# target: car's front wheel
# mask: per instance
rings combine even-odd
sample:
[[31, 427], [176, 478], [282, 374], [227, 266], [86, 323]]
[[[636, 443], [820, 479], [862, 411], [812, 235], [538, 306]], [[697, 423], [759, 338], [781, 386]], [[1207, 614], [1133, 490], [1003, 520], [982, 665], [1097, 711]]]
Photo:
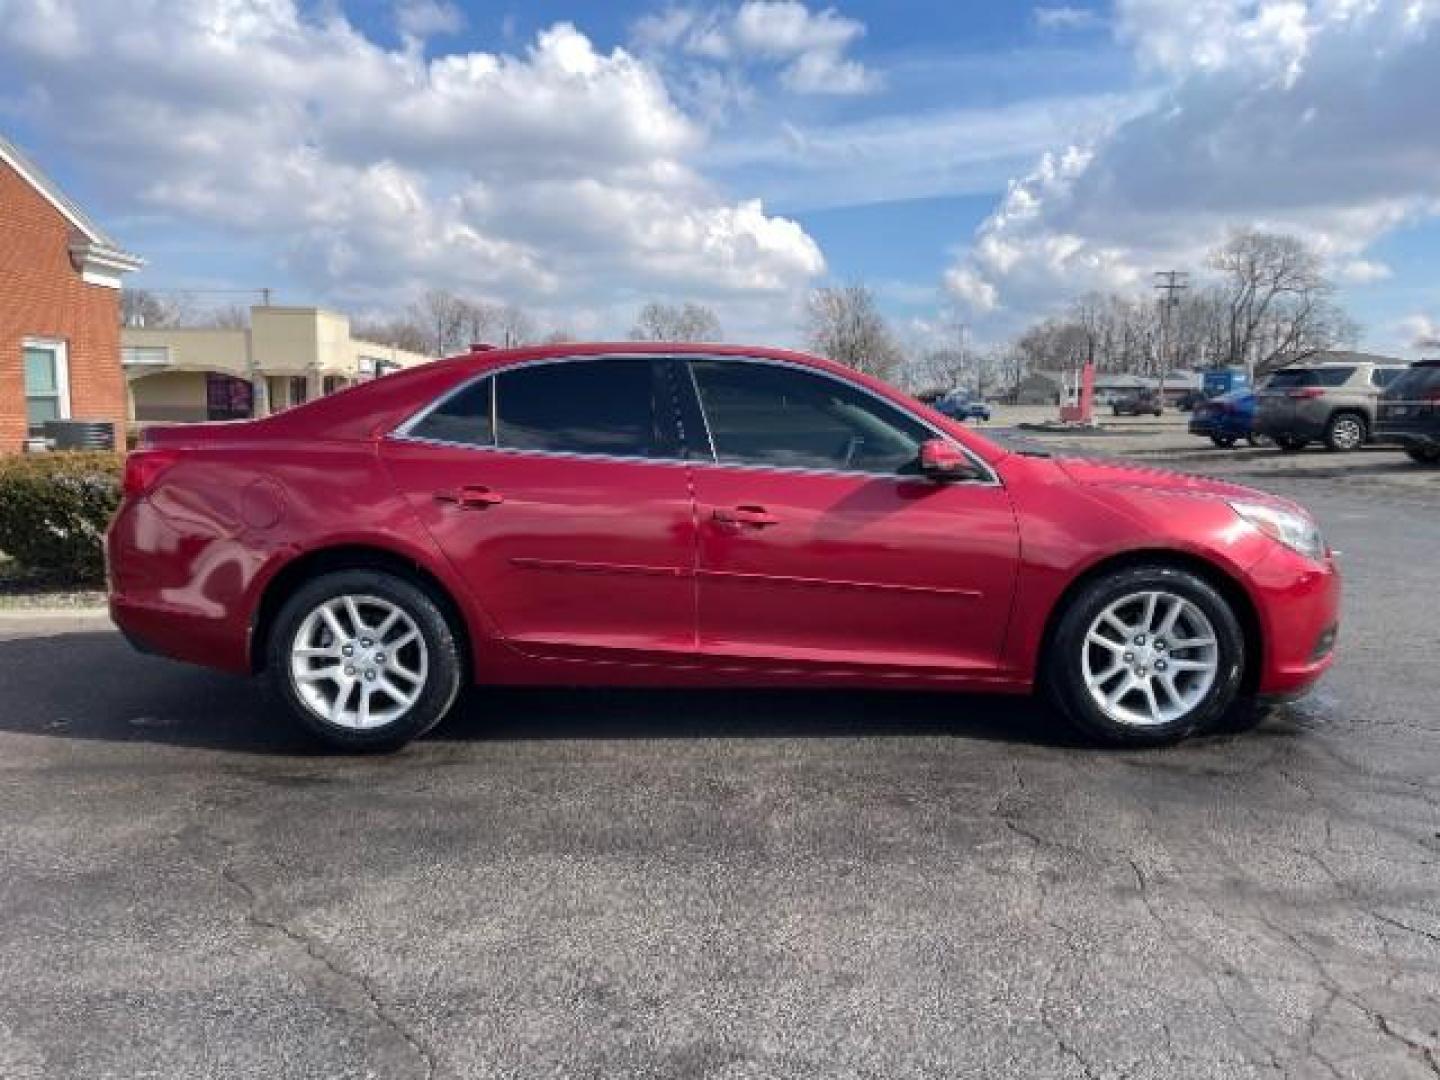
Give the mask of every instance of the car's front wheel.
[[305, 728], [333, 747], [351, 751], [394, 750], [422, 734], [439, 722], [453, 705], [461, 686], [462, 666], [455, 633], [434, 598], [418, 586], [393, 574], [372, 570], [348, 570], [325, 575], [303, 585], [282, 605], [269, 638], [267, 670], [272, 689]]
[[1218, 435], [1212, 435], [1211, 439], [1214, 445], [1223, 449], [1229, 449], [1234, 447], [1236, 440], [1234, 436]]
[[1061, 613], [1046, 656], [1046, 688], [1065, 714], [1080, 728], [1108, 742], [1131, 745], [1157, 745], [1173, 742], [1214, 722], [1229, 710], [1239, 694], [1245, 663], [1244, 634], [1235, 613], [1224, 597], [1203, 578], [1187, 570], [1160, 564], [1126, 568], [1087, 583]]

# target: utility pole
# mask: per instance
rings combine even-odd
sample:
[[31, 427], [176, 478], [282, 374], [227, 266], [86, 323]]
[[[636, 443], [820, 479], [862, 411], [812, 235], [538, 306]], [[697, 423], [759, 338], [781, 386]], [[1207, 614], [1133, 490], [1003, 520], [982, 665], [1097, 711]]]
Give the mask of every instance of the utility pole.
[[1158, 391], [1162, 405], [1164, 401], [1166, 379], [1170, 371], [1174, 314], [1179, 304], [1179, 294], [1189, 287], [1189, 272], [1170, 270], [1155, 273], [1156, 282], [1155, 289], [1163, 294], [1160, 303], [1160, 340], [1159, 357], [1160, 375]]

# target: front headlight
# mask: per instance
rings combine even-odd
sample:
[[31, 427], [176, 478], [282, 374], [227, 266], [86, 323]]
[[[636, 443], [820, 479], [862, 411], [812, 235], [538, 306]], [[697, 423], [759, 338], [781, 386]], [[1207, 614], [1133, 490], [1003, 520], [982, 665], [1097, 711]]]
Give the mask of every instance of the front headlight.
[[1326, 553], [1326, 546], [1318, 525], [1308, 514], [1268, 504], [1245, 502], [1230, 502], [1231, 506], [1240, 517], [1273, 539], [1315, 561], [1323, 561]]

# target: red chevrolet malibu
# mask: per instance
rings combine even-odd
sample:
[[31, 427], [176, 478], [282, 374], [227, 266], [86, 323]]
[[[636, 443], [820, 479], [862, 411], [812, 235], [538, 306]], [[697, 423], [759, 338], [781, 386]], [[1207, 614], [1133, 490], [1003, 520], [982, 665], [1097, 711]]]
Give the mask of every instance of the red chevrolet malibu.
[[1338, 572], [1312, 518], [1295, 505], [1244, 487], [1130, 466], [1006, 451], [880, 382], [813, 357], [763, 348], [569, 344], [468, 355], [408, 370], [260, 421], [152, 429], [127, 466], [124, 503], [107, 536], [113, 619], [139, 649], [238, 673], [263, 672], [298, 721], [332, 744], [351, 749], [396, 748], [442, 720], [465, 685], [853, 686], [1025, 694], [1040, 688], [1077, 724], [1103, 739], [1134, 744], [1169, 742], [1213, 723], [1242, 698], [1295, 696], [1328, 667], [1338, 624]]

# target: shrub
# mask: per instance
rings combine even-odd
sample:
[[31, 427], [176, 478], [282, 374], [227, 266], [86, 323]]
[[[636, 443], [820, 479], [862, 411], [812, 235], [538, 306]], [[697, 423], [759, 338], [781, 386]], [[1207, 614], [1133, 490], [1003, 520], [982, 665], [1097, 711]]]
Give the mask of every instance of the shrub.
[[104, 583], [102, 535], [120, 502], [124, 455], [113, 453], [74, 453], [65, 452], [0, 458], [0, 550], [31, 572], [74, 586]]

